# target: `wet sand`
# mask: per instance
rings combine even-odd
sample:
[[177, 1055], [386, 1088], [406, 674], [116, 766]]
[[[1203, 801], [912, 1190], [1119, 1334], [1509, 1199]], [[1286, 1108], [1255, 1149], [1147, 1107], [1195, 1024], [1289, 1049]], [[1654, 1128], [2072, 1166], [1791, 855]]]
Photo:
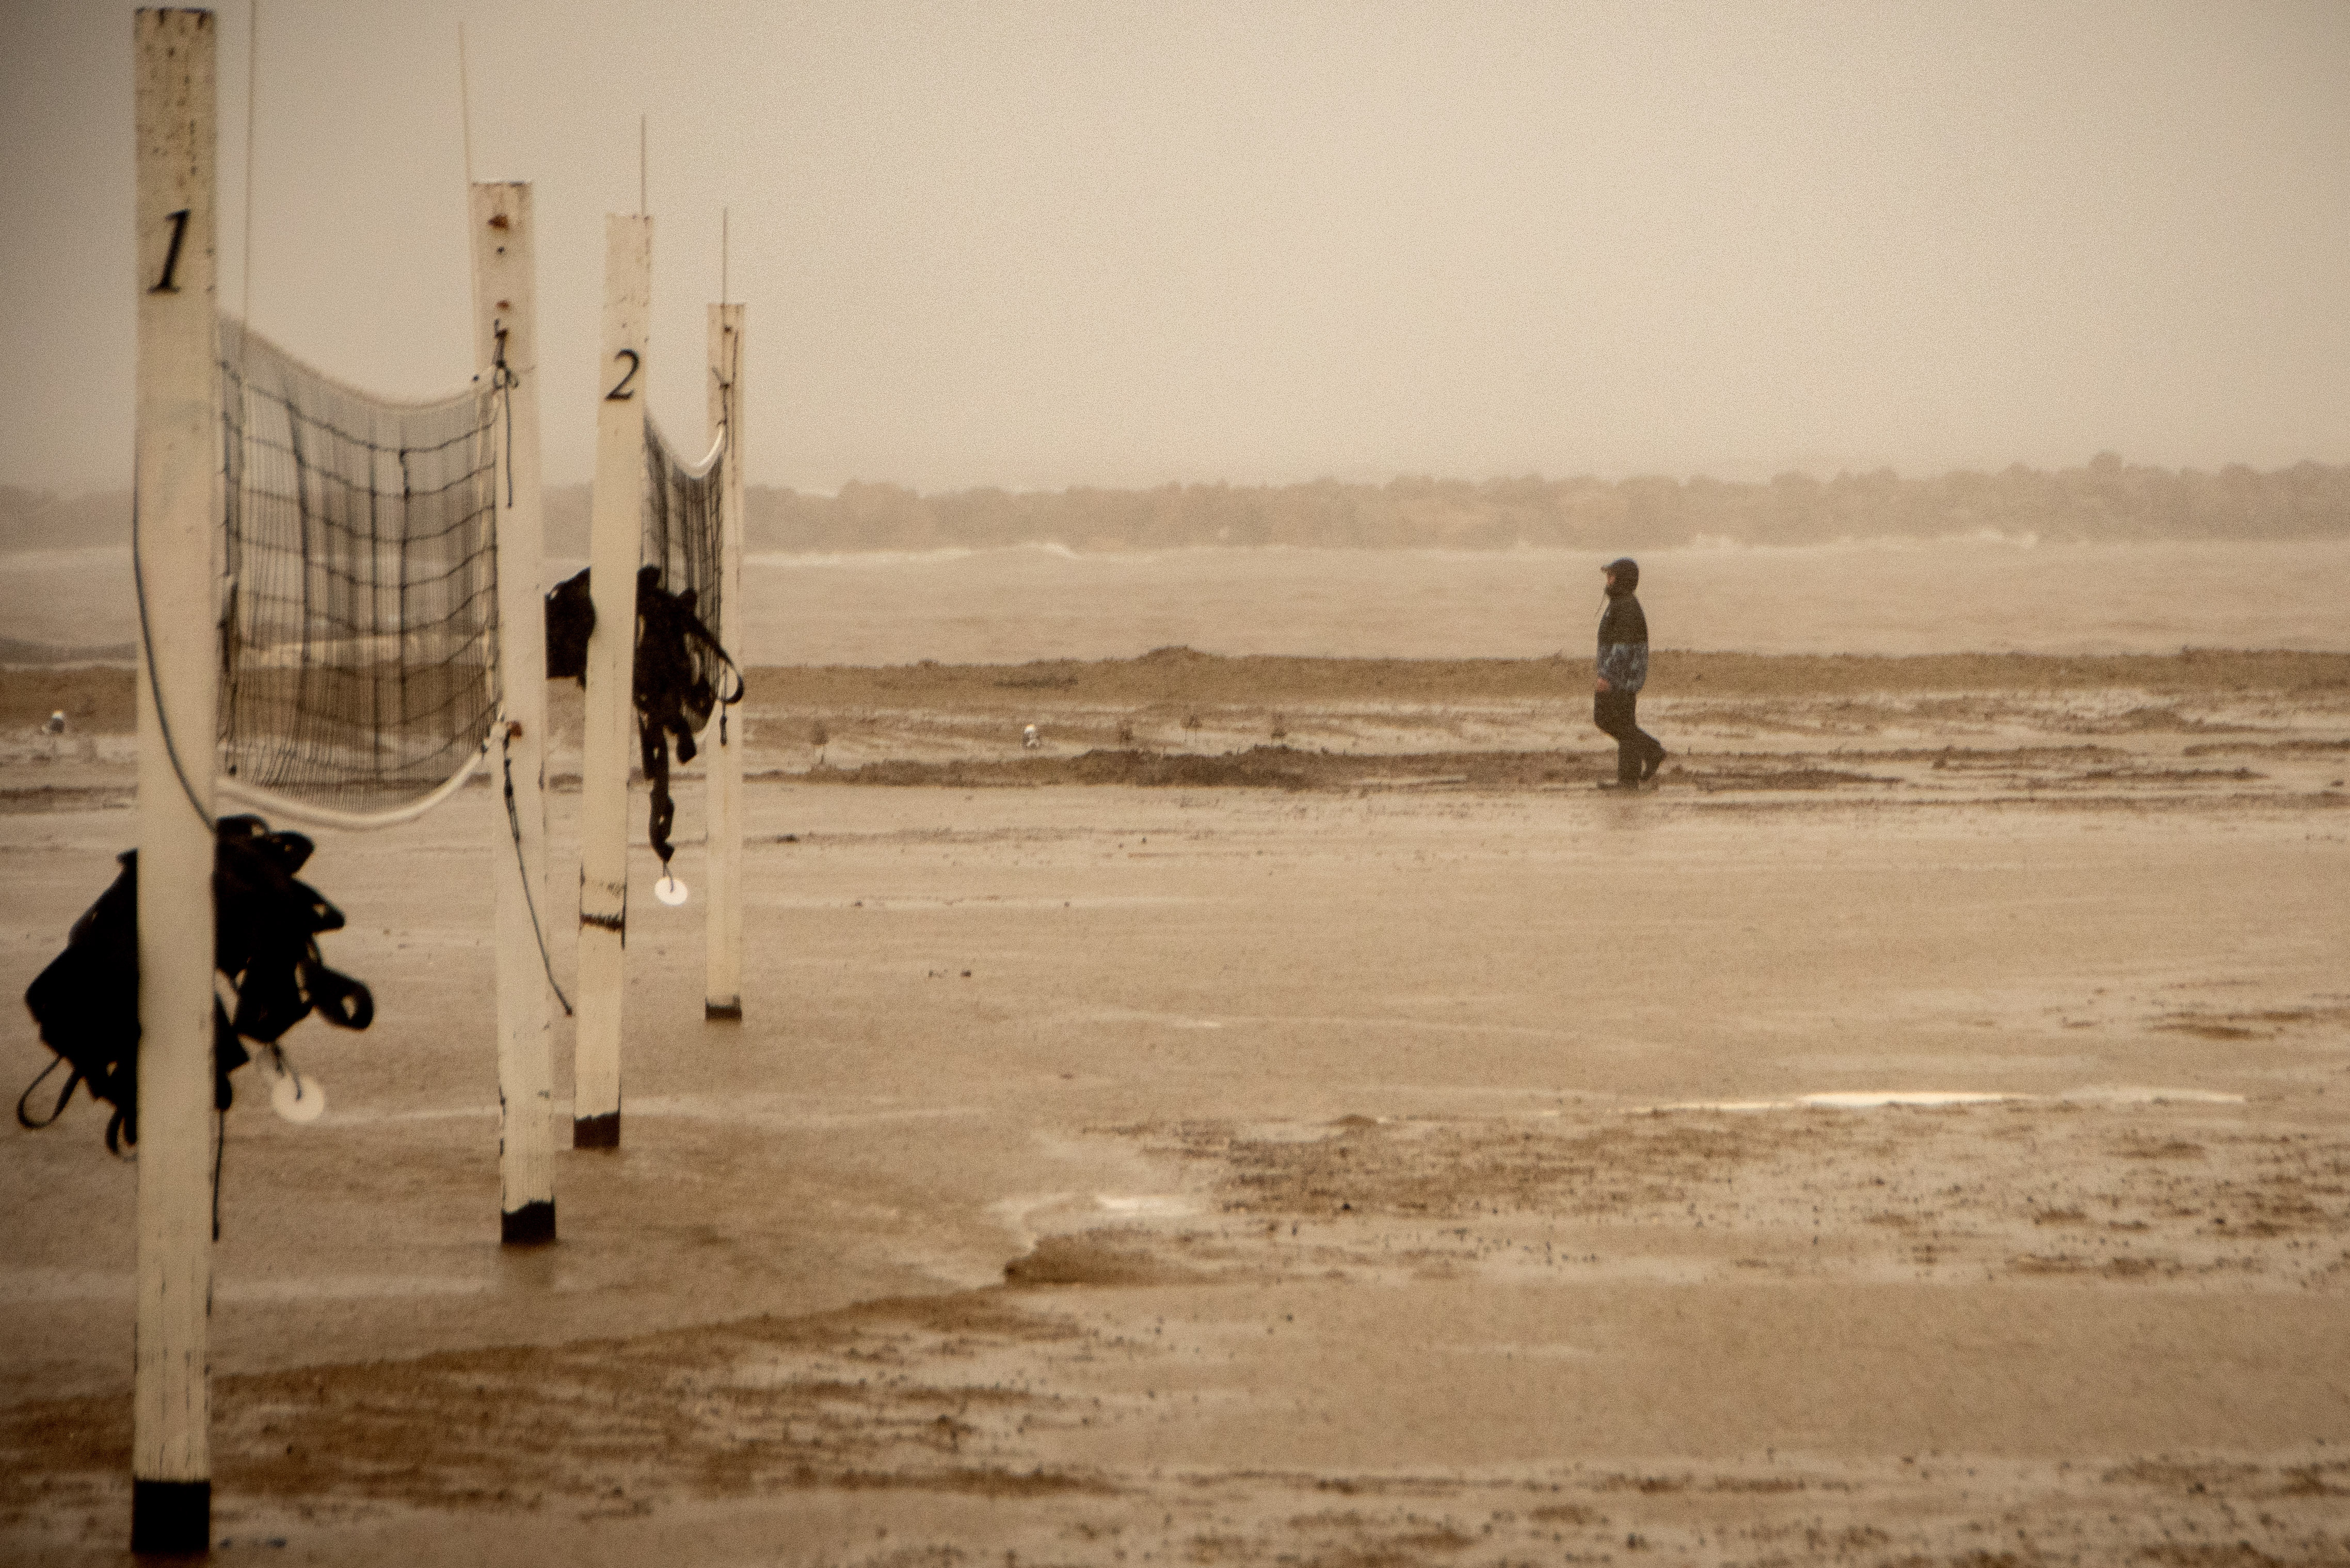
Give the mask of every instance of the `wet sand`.
[[[287, 1044], [330, 1096], [321, 1122], [278, 1123], [252, 1069], [231, 1114], [214, 1326], [216, 1531], [224, 1562], [695, 1563], [1691, 1561], [2335, 1563], [2350, 1560], [2350, 659], [2282, 655], [2079, 661], [1660, 660], [1642, 716], [1675, 753], [1661, 790], [1617, 798], [1574, 669], [1534, 664], [1232, 670], [1246, 661], [754, 674], [745, 1022], [701, 1020], [701, 907], [656, 904], [650, 850], [635, 850], [624, 1148], [560, 1157], [558, 1245], [515, 1257], [497, 1248], [485, 849], [499, 824], [487, 789], [386, 836], [323, 836], [312, 877], [351, 915], [327, 956], [375, 985], [382, 1012], [362, 1036], [306, 1023]], [[132, 1168], [108, 1159], [86, 1100], [47, 1133], [6, 1132], [8, 1349], [0, 1355], [0, 1548], [27, 1561], [118, 1561], [127, 1516]], [[17, 898], [0, 930], [0, 981], [21, 992], [129, 842], [128, 737], [93, 713], [65, 740], [0, 732], [0, 846]], [[680, 873], [700, 887], [699, 786], [681, 789]], [[577, 795], [556, 792], [555, 887], [570, 882]]]

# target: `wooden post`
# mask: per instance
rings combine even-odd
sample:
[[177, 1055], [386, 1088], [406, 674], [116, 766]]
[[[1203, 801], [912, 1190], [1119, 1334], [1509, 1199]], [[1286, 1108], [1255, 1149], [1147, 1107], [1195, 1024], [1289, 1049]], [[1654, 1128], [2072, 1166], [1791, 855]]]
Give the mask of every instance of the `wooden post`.
[[[705, 1019], [741, 1019], [743, 711], [720, 707], [708, 761], [707, 897]], [[707, 405], [712, 441], [723, 427], [726, 439], [721, 506], [720, 593], [722, 623], [711, 628], [739, 661], [745, 659], [746, 607], [742, 598], [744, 469], [743, 349], [743, 306], [722, 303], [708, 307], [708, 338], [711, 373]]]
[[131, 1548], [136, 1552], [197, 1552], [209, 1549], [210, 1523], [208, 1337], [214, 1152], [213, 804], [219, 655], [215, 597], [222, 438], [216, 358], [215, 240], [215, 21], [209, 11], [146, 9], [135, 20], [137, 328], [135, 556], [143, 642], [138, 687], [138, 856], [139, 994], [136, 1328]]
[[497, 1053], [500, 1108], [501, 1241], [514, 1246], [555, 1241], [551, 1007], [542, 931], [551, 909], [546, 895], [545, 600], [541, 589], [543, 531], [536, 317], [535, 227], [529, 183], [479, 182], [470, 186], [475, 350], [479, 376], [500, 389], [495, 434], [501, 460], [495, 476], [503, 732], [489, 823], [495, 909]]
[[627, 819], [633, 722], [632, 692], [636, 581], [641, 547], [651, 227], [650, 216], [608, 214], [597, 454], [592, 498], [590, 558], [594, 626], [588, 650], [582, 774], [582, 859], [575, 1076], [574, 1147], [618, 1147], [620, 1129], [620, 1057], [627, 896]]

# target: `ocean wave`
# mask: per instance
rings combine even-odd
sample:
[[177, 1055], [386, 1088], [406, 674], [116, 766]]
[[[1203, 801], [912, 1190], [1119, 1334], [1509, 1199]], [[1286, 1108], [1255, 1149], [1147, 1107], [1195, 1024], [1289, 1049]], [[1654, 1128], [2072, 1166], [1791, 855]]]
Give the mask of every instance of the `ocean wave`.
[[1000, 546], [948, 546], [921, 550], [889, 550], [806, 552], [768, 551], [747, 552], [743, 558], [746, 566], [790, 569], [833, 568], [886, 568], [950, 565], [979, 558], [1041, 557], [1076, 562], [1114, 554], [1125, 558], [1149, 558], [1162, 552], [1087, 552], [1056, 543], [1027, 543]]

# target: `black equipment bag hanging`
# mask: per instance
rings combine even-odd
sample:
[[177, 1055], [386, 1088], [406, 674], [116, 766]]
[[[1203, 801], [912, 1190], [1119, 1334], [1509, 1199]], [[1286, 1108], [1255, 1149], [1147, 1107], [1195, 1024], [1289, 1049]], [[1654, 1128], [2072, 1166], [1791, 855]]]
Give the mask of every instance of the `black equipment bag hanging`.
[[[732, 705], [742, 701], [745, 689], [738, 666], [699, 618], [696, 589], [672, 594], [661, 586], [658, 568], [645, 566], [638, 576], [639, 636], [635, 654], [633, 680], [642, 767], [652, 797], [648, 837], [665, 867], [674, 853], [669, 837], [675, 810], [669, 785], [671, 740], [679, 763], [691, 763], [699, 752], [694, 737], [721, 704]], [[721, 695], [702, 670], [694, 648], [699, 642], [733, 676], [733, 691]]]
[[595, 625], [595, 608], [589, 594], [589, 570], [583, 569], [556, 587], [546, 597], [546, 672], [548, 679], [577, 679], [584, 687], [587, 649]]
[[[706, 726], [717, 707], [741, 702], [746, 690], [738, 666], [698, 616], [698, 594], [692, 587], [675, 595], [661, 586], [660, 568], [646, 565], [638, 573], [636, 605], [638, 625], [632, 668], [632, 700], [639, 729], [641, 767], [651, 795], [648, 838], [666, 867], [674, 851], [669, 836], [675, 809], [668, 781], [671, 744], [679, 763], [691, 763], [699, 753], [694, 734]], [[585, 686], [587, 644], [595, 623], [589, 570], [584, 569], [551, 591], [546, 601], [546, 661], [549, 679], [576, 678]], [[696, 645], [711, 653], [733, 678], [733, 692], [721, 694], [702, 670]]]
[[[313, 1010], [341, 1028], [365, 1029], [373, 1019], [372, 996], [366, 985], [325, 965], [315, 937], [343, 926], [342, 914], [296, 876], [313, 850], [311, 840], [296, 833], [272, 833], [257, 816], [232, 816], [215, 825], [215, 966], [236, 989], [234, 1017], [214, 1001], [214, 1108], [224, 1112], [234, 1100], [229, 1074], [250, 1060], [239, 1036], [270, 1046]], [[115, 1107], [105, 1134], [109, 1150], [137, 1143], [137, 1067], [140, 1033], [137, 908], [137, 853], [121, 854], [119, 877], [71, 929], [66, 949], [29, 985], [25, 1000], [55, 1058], [18, 1099], [16, 1116], [26, 1128], [46, 1127], [63, 1113], [77, 1084]], [[37, 1118], [27, 1109], [32, 1095], [61, 1064], [68, 1069], [66, 1083], [46, 1116]]]

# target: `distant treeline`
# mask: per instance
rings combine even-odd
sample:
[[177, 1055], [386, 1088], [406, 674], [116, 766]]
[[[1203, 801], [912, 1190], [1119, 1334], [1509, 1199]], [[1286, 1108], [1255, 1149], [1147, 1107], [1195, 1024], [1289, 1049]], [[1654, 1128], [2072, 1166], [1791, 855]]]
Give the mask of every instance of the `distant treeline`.
[[[1823, 480], [1794, 472], [1760, 483], [1652, 477], [1461, 481], [1403, 477], [1380, 485], [1323, 481], [1288, 485], [1170, 484], [1154, 489], [1013, 492], [986, 488], [924, 495], [895, 484], [850, 483], [835, 497], [757, 485], [747, 491], [748, 547], [764, 552], [841, 552], [1052, 544], [1090, 550], [1264, 545], [1367, 547], [1650, 549], [1718, 539], [1765, 545], [1885, 536], [1927, 537], [1988, 532], [2054, 541], [2125, 541], [2180, 538], [2269, 539], [2350, 536], [2350, 466], [2307, 462], [2263, 473], [2238, 464], [2212, 472], [2135, 466], [2108, 452], [2080, 467], [2050, 472], [2016, 465], [1996, 473], [1960, 471], [1931, 479], [1903, 479], [1888, 469]], [[128, 532], [128, 494], [71, 498], [0, 487], [0, 549], [120, 542]], [[551, 487], [546, 496], [549, 553], [576, 557], [587, 554], [588, 486]]]
[[1380, 485], [1325, 481], [1281, 486], [1173, 485], [1146, 490], [1076, 489], [1023, 493], [984, 489], [925, 495], [889, 483], [849, 483], [836, 498], [760, 486], [746, 493], [750, 547], [794, 553], [1049, 544], [1092, 550], [1260, 545], [1370, 547], [1654, 549], [1718, 538], [1764, 545], [1893, 535], [1927, 537], [1986, 531], [2052, 540], [2124, 541], [2171, 538], [2275, 539], [2350, 535], [2350, 465], [2302, 464], [2264, 474], [2237, 464], [2215, 472], [2132, 466], [2107, 453], [2085, 466], [2049, 472], [2016, 465], [1998, 473], [1956, 472], [1934, 479], [1903, 479], [1888, 469], [1825, 479], [1790, 472], [1761, 483], [1663, 478], [1455, 481], [1403, 477]]

